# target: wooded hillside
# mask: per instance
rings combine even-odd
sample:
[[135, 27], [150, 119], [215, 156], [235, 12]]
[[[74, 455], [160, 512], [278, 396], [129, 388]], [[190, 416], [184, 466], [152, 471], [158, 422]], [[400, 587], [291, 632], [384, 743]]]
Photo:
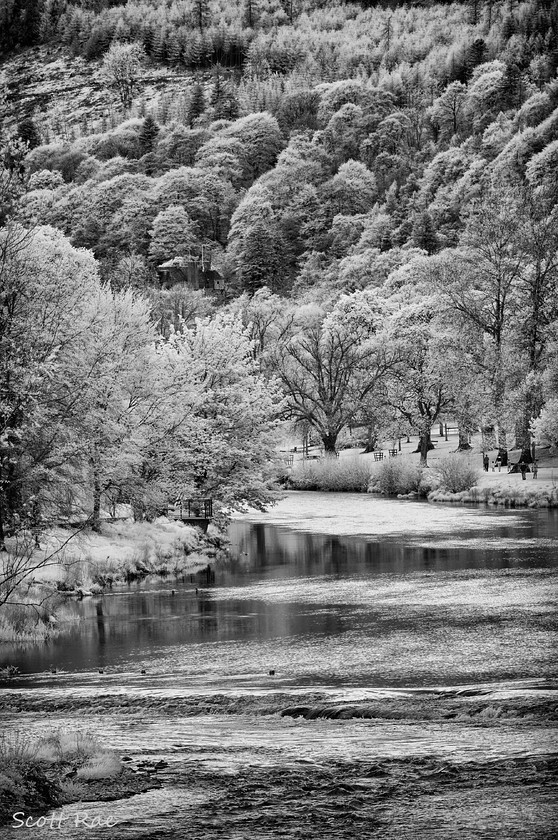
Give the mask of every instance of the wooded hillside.
[[[369, 440], [404, 430], [419, 433], [425, 453], [430, 425], [451, 415], [465, 431], [482, 427], [504, 454], [514, 441], [529, 459], [534, 435], [558, 444], [558, 318], [558, 7], [544, 0], [480, 0], [464, 3], [344, 3], [334, 0], [177, 0], [173, 3], [95, 0], [0, 0], [3, 45], [2, 216], [5, 231], [51, 226], [40, 236], [65, 237], [62, 249], [91, 249], [101, 285], [115, 296], [142, 293], [157, 333], [167, 341], [202, 315], [209, 326], [232, 314], [243, 323], [262, 382], [281, 391], [271, 399], [277, 416], [309, 424], [332, 451], [347, 427], [365, 426]], [[162, 261], [197, 254], [202, 246], [210, 248], [214, 267], [225, 280], [226, 296], [210, 298], [183, 287], [161, 290], [156, 268]], [[4, 409], [3, 430], [21, 421]]]

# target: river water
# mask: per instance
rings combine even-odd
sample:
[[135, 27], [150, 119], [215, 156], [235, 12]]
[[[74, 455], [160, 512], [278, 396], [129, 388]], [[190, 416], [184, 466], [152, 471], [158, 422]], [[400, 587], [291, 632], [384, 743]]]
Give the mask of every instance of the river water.
[[[181, 582], [134, 585], [75, 605], [83, 619], [47, 645], [2, 650], [3, 664], [17, 664], [24, 676], [0, 689], [0, 723], [6, 730], [40, 734], [59, 728], [87, 728], [134, 761], [164, 759], [169, 765], [158, 774], [162, 788], [123, 801], [65, 807], [57, 834], [64, 837], [313, 838], [393, 837], [456, 838], [551, 838], [558, 832], [553, 774], [556, 764], [556, 572], [558, 553], [558, 517], [555, 511], [454, 507], [349, 494], [290, 493], [272, 510], [239, 518], [231, 526], [231, 561]], [[118, 821], [117, 829], [75, 827], [76, 810]], [[22, 836], [52, 836], [52, 829], [17, 829]], [[0, 838], [14, 835], [7, 827]]]

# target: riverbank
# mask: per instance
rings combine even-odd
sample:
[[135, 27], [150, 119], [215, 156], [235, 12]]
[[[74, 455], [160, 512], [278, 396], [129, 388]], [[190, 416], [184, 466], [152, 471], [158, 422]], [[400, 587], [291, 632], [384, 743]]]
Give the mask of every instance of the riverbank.
[[[455, 493], [450, 493], [440, 488], [432, 490], [427, 497], [430, 502], [448, 502], [460, 504], [483, 504], [507, 507], [558, 508], [558, 456], [547, 449], [537, 451], [538, 470], [536, 479], [530, 470], [524, 480], [520, 472], [508, 473], [507, 468], [498, 468], [493, 466], [497, 452], [489, 453], [490, 468], [488, 472], [479, 470], [476, 482], [470, 489]], [[445, 441], [438, 444], [437, 448], [429, 457], [429, 465], [434, 471], [440, 458], [444, 457], [451, 445]], [[519, 462], [520, 454], [519, 450], [510, 450], [508, 463], [513, 464]], [[473, 451], [471, 455], [463, 454], [464, 458], [479, 461], [481, 454]]]
[[109, 585], [114, 582], [128, 582], [151, 574], [163, 577], [170, 575], [178, 576], [202, 567], [217, 554], [224, 542], [224, 536], [211, 526], [205, 535], [200, 529], [161, 516], [153, 522], [135, 522], [131, 520], [103, 522], [99, 533], [86, 529], [52, 528], [40, 536], [40, 548], [35, 548], [30, 556], [30, 565], [36, 570], [33, 576], [35, 580], [47, 580], [83, 586], [88, 582]]
[[0, 738], [0, 825], [11, 823], [15, 828], [24, 825], [40, 828], [46, 825], [56, 829], [58, 821], [42, 816], [45, 812], [61, 806], [79, 802], [103, 802], [124, 799], [147, 791], [160, 785], [153, 775], [164, 763], [143, 762], [141, 766], [133, 763], [129, 757], [121, 757], [114, 751], [102, 746], [99, 740], [91, 734], [79, 731], [71, 732], [61, 730], [37, 739], [30, 739], [16, 731]]
[[472, 488], [458, 493], [449, 493], [443, 490], [433, 490], [427, 496], [429, 502], [447, 502], [461, 504], [473, 504], [482, 503], [490, 505], [509, 507], [552, 508], [558, 508], [558, 467], [550, 466], [540, 468], [536, 479], [529, 473], [523, 481], [521, 474], [509, 474], [499, 471], [484, 473]]
[[[557, 511], [435, 505], [363, 494], [287, 493], [273, 509], [236, 516], [229, 530], [231, 562], [215, 564], [213, 576], [198, 575], [195, 584], [154, 579], [116, 588], [113, 596], [73, 602], [82, 619], [66, 635], [46, 645], [5, 647], [6, 663], [18, 664], [21, 673], [0, 687], [0, 730], [41, 737], [59, 728], [96, 732], [121, 761], [139, 769], [148, 761], [161, 787], [114, 801], [63, 805], [54, 812], [59, 840], [166, 837], [217, 840], [224, 838], [343, 840], [373, 836], [381, 840], [459, 840], [481, 834], [494, 840], [550, 840], [558, 830], [554, 801], [556, 796], [556, 565], [558, 530]], [[75, 824], [76, 811], [118, 824], [114, 829], [85, 830]], [[39, 840], [53, 833], [46, 828], [19, 828], [23, 840]], [[0, 840], [10, 840], [14, 828], [0, 828]]]
[[[518, 835], [530, 840], [552, 837], [557, 825], [553, 803], [556, 792], [556, 760], [554, 726], [557, 712], [552, 684], [535, 681], [515, 684], [463, 686], [451, 689], [295, 691], [270, 688], [268, 692], [224, 692], [191, 697], [176, 689], [163, 700], [155, 690], [146, 695], [73, 697], [68, 692], [38, 696], [26, 691], [0, 702], [0, 720], [8, 722], [10, 713], [41, 729], [37, 711], [52, 724], [67, 720], [106, 721], [107, 740], [138, 769], [151, 761], [145, 794], [102, 802], [88, 787], [78, 808], [97, 829], [87, 833], [100, 840], [108, 820], [129, 838], [161, 837], [170, 823], [175, 834], [196, 839], [239, 836], [270, 840], [278, 836], [306, 837], [310, 840], [349, 840], [372, 833], [383, 840], [415, 837], [454, 840], [474, 835], [480, 808], [487, 835], [501, 840]], [[76, 805], [68, 804], [48, 815], [65, 839], [80, 837], [75, 823]], [[13, 827], [0, 828], [0, 839], [8, 838]], [[36, 836], [34, 828], [22, 829], [24, 837]]]
[[[524, 480], [520, 472], [508, 473], [507, 469], [494, 467], [497, 451], [488, 452], [490, 467], [488, 473], [482, 469], [483, 460], [479, 442], [474, 438], [469, 452], [456, 453], [457, 437], [449, 435], [447, 440], [443, 437], [434, 439], [434, 448], [428, 453], [428, 467], [420, 469], [416, 440], [401, 441], [401, 448], [395, 447], [396, 457], [390, 456], [390, 447], [394, 446], [393, 442], [379, 446], [376, 455], [354, 448], [341, 449], [338, 459], [318, 458], [318, 449], [306, 460], [298, 452], [283, 481], [288, 489], [306, 491], [375, 493], [405, 499], [422, 497], [433, 503], [472, 504], [484, 504], [507, 507], [558, 508], [558, 455], [547, 448], [537, 450], [538, 473], [535, 480], [530, 470]], [[461, 471], [470, 473], [470, 480], [460, 486], [468, 488], [453, 492], [445, 486], [442, 465], [452, 459], [461, 461]], [[518, 462], [520, 457], [519, 449], [508, 452], [510, 465]], [[376, 459], [381, 452], [381, 460]]]
[[126, 520], [115, 522], [103, 521], [100, 534], [89, 529], [50, 528], [40, 535], [39, 545], [35, 547], [32, 535], [7, 540], [8, 553], [0, 556], [0, 580], [9, 578], [11, 569], [22, 564], [28, 572], [24, 577], [18, 572], [22, 583], [0, 610], [0, 642], [34, 642], [57, 636], [71, 616], [65, 605], [68, 598], [99, 595], [110, 590], [113, 585], [132, 582], [152, 576], [181, 580], [203, 569], [223, 555], [227, 538], [212, 525], [206, 534], [196, 527], [162, 517], [151, 523]]

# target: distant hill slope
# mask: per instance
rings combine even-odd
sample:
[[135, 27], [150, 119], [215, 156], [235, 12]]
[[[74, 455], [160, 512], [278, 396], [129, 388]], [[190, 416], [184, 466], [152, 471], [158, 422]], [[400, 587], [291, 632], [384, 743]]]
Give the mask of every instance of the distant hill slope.
[[[28, 114], [33, 114], [36, 120], [44, 126], [47, 139], [58, 136], [66, 140], [104, 125], [121, 121], [122, 117], [117, 117], [118, 102], [102, 77], [100, 60], [88, 61], [79, 56], [71, 56], [66, 47], [54, 43], [49, 45], [30, 47], [13, 54], [0, 65], [6, 84], [6, 103], [5, 124], [9, 129]], [[171, 98], [184, 88], [185, 79], [189, 82], [192, 73], [162, 65], [151, 65], [142, 72], [142, 97], [151, 102], [164, 92]]]
[[[322, 284], [338, 290], [361, 288], [372, 273], [384, 278], [416, 249], [430, 254], [457, 244], [469, 209], [489, 180], [547, 190], [555, 189], [558, 133], [558, 6], [541, 0], [519, 2], [350, 4], [330, 0], [288, 4], [275, 0], [162, 4], [131, 0], [125, 5], [105, 2], [61, 3], [44, 0], [36, 38], [49, 43], [14, 50], [2, 63], [5, 93], [2, 132], [4, 142], [18, 137], [28, 145], [6, 159], [26, 172], [20, 218], [61, 228], [76, 245], [92, 248], [107, 276], [131, 254], [138, 263], [131, 273], [153, 277], [156, 260], [184, 255], [190, 247], [209, 243], [231, 279], [242, 266], [243, 278], [236, 291], [270, 285], [278, 292]], [[122, 99], [104, 68], [119, 50], [139, 51], [131, 105]]]

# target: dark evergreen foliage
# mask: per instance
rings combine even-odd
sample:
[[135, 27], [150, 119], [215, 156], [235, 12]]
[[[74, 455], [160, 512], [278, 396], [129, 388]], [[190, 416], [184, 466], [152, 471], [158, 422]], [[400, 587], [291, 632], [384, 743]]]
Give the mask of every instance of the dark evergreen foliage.
[[141, 155], [145, 155], [153, 151], [156, 139], [159, 132], [159, 127], [154, 118], [149, 114], [145, 119], [139, 133], [138, 140]]
[[198, 82], [196, 82], [193, 87], [190, 98], [187, 115], [187, 120], [189, 125], [192, 126], [198, 117], [199, 117], [205, 112], [206, 105], [204, 93], [202, 85]]
[[32, 149], [41, 144], [41, 138], [38, 129], [31, 116], [28, 116], [18, 123], [17, 130], [17, 136], [26, 143], [29, 149]]

